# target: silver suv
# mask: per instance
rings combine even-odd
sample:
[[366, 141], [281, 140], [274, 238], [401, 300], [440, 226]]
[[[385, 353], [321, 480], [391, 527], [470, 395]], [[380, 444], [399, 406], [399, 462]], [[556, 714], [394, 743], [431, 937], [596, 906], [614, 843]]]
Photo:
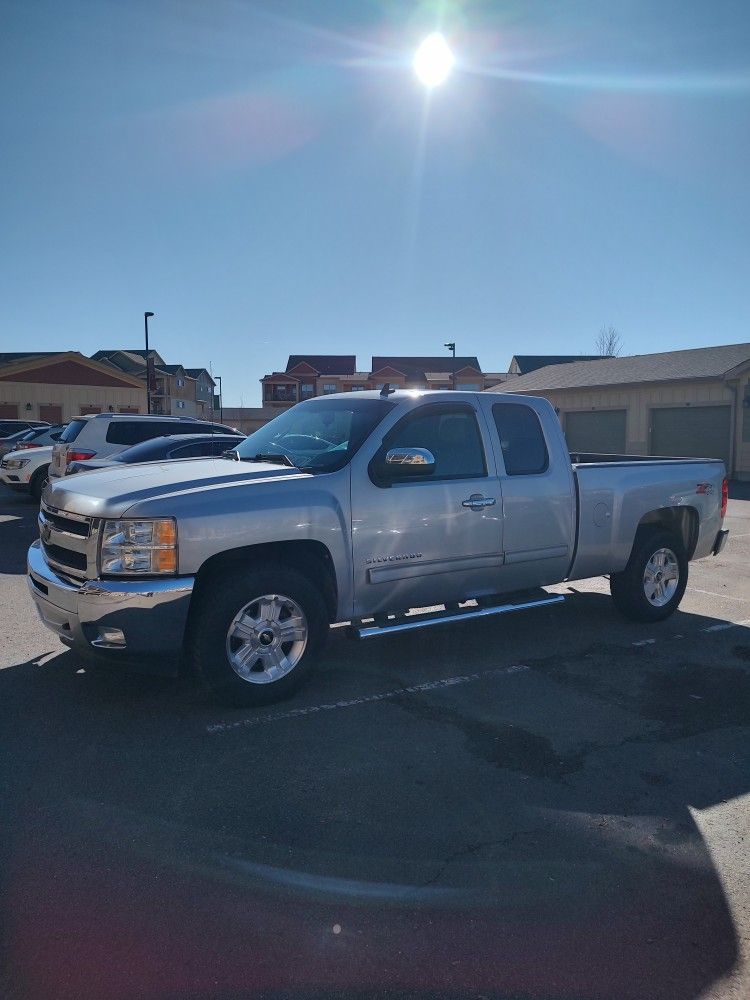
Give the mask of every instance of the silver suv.
[[79, 417], [72, 419], [54, 447], [49, 472], [49, 480], [53, 481], [67, 475], [70, 463], [110, 457], [134, 445], [153, 438], [165, 435], [205, 433], [238, 434], [235, 429], [222, 424], [203, 421], [198, 418], [106, 413]]

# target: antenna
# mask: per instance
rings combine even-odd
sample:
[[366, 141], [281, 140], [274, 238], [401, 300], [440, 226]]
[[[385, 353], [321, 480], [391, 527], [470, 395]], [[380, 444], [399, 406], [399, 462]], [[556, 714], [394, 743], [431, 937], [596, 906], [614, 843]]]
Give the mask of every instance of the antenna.
[[391, 387], [391, 383], [385, 383], [382, 388], [380, 392], [380, 398], [386, 398], [397, 391], [396, 389]]

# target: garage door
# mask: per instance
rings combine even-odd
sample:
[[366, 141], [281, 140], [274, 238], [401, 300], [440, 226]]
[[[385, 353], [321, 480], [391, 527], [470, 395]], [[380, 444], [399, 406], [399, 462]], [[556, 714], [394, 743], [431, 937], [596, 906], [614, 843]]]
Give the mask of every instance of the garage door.
[[55, 404], [47, 404], [39, 406], [39, 414], [40, 420], [46, 421], [51, 424], [58, 424], [62, 422], [62, 406]]
[[699, 406], [652, 409], [651, 416], [650, 451], [651, 455], [720, 458], [729, 468], [731, 408], [727, 406]]
[[19, 415], [19, 409], [18, 404], [0, 404], [0, 418], [5, 419], [18, 419]]
[[570, 452], [589, 452], [609, 454], [621, 454], [625, 452], [626, 442], [626, 410], [611, 410], [576, 412], [566, 413], [564, 422], [565, 434]]

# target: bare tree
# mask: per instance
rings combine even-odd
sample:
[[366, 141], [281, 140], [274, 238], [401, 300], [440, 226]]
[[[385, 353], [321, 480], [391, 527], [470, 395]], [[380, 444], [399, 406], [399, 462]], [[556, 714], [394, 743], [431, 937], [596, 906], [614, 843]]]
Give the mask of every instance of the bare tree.
[[611, 325], [601, 327], [595, 343], [597, 353], [603, 356], [612, 357], [616, 357], [621, 353], [622, 347], [622, 342], [619, 332]]

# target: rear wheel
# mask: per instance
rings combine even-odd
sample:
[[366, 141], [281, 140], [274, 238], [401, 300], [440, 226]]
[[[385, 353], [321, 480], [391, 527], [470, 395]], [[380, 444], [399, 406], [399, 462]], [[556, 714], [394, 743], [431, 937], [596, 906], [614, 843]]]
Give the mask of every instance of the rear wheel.
[[29, 484], [29, 488], [31, 495], [37, 502], [41, 501], [42, 492], [48, 481], [48, 472], [49, 466], [47, 465], [37, 470], [33, 475]]
[[193, 611], [188, 636], [188, 655], [197, 676], [212, 693], [225, 703], [242, 706], [263, 705], [289, 697], [308, 677], [327, 634], [328, 620], [324, 600], [305, 576], [294, 569], [261, 567], [253, 569], [237, 568], [207, 583]]
[[625, 617], [639, 621], [658, 621], [669, 617], [678, 607], [684, 594], [688, 578], [688, 560], [681, 538], [660, 528], [638, 532], [635, 544], [626, 568], [610, 577], [610, 589], [615, 605]]

